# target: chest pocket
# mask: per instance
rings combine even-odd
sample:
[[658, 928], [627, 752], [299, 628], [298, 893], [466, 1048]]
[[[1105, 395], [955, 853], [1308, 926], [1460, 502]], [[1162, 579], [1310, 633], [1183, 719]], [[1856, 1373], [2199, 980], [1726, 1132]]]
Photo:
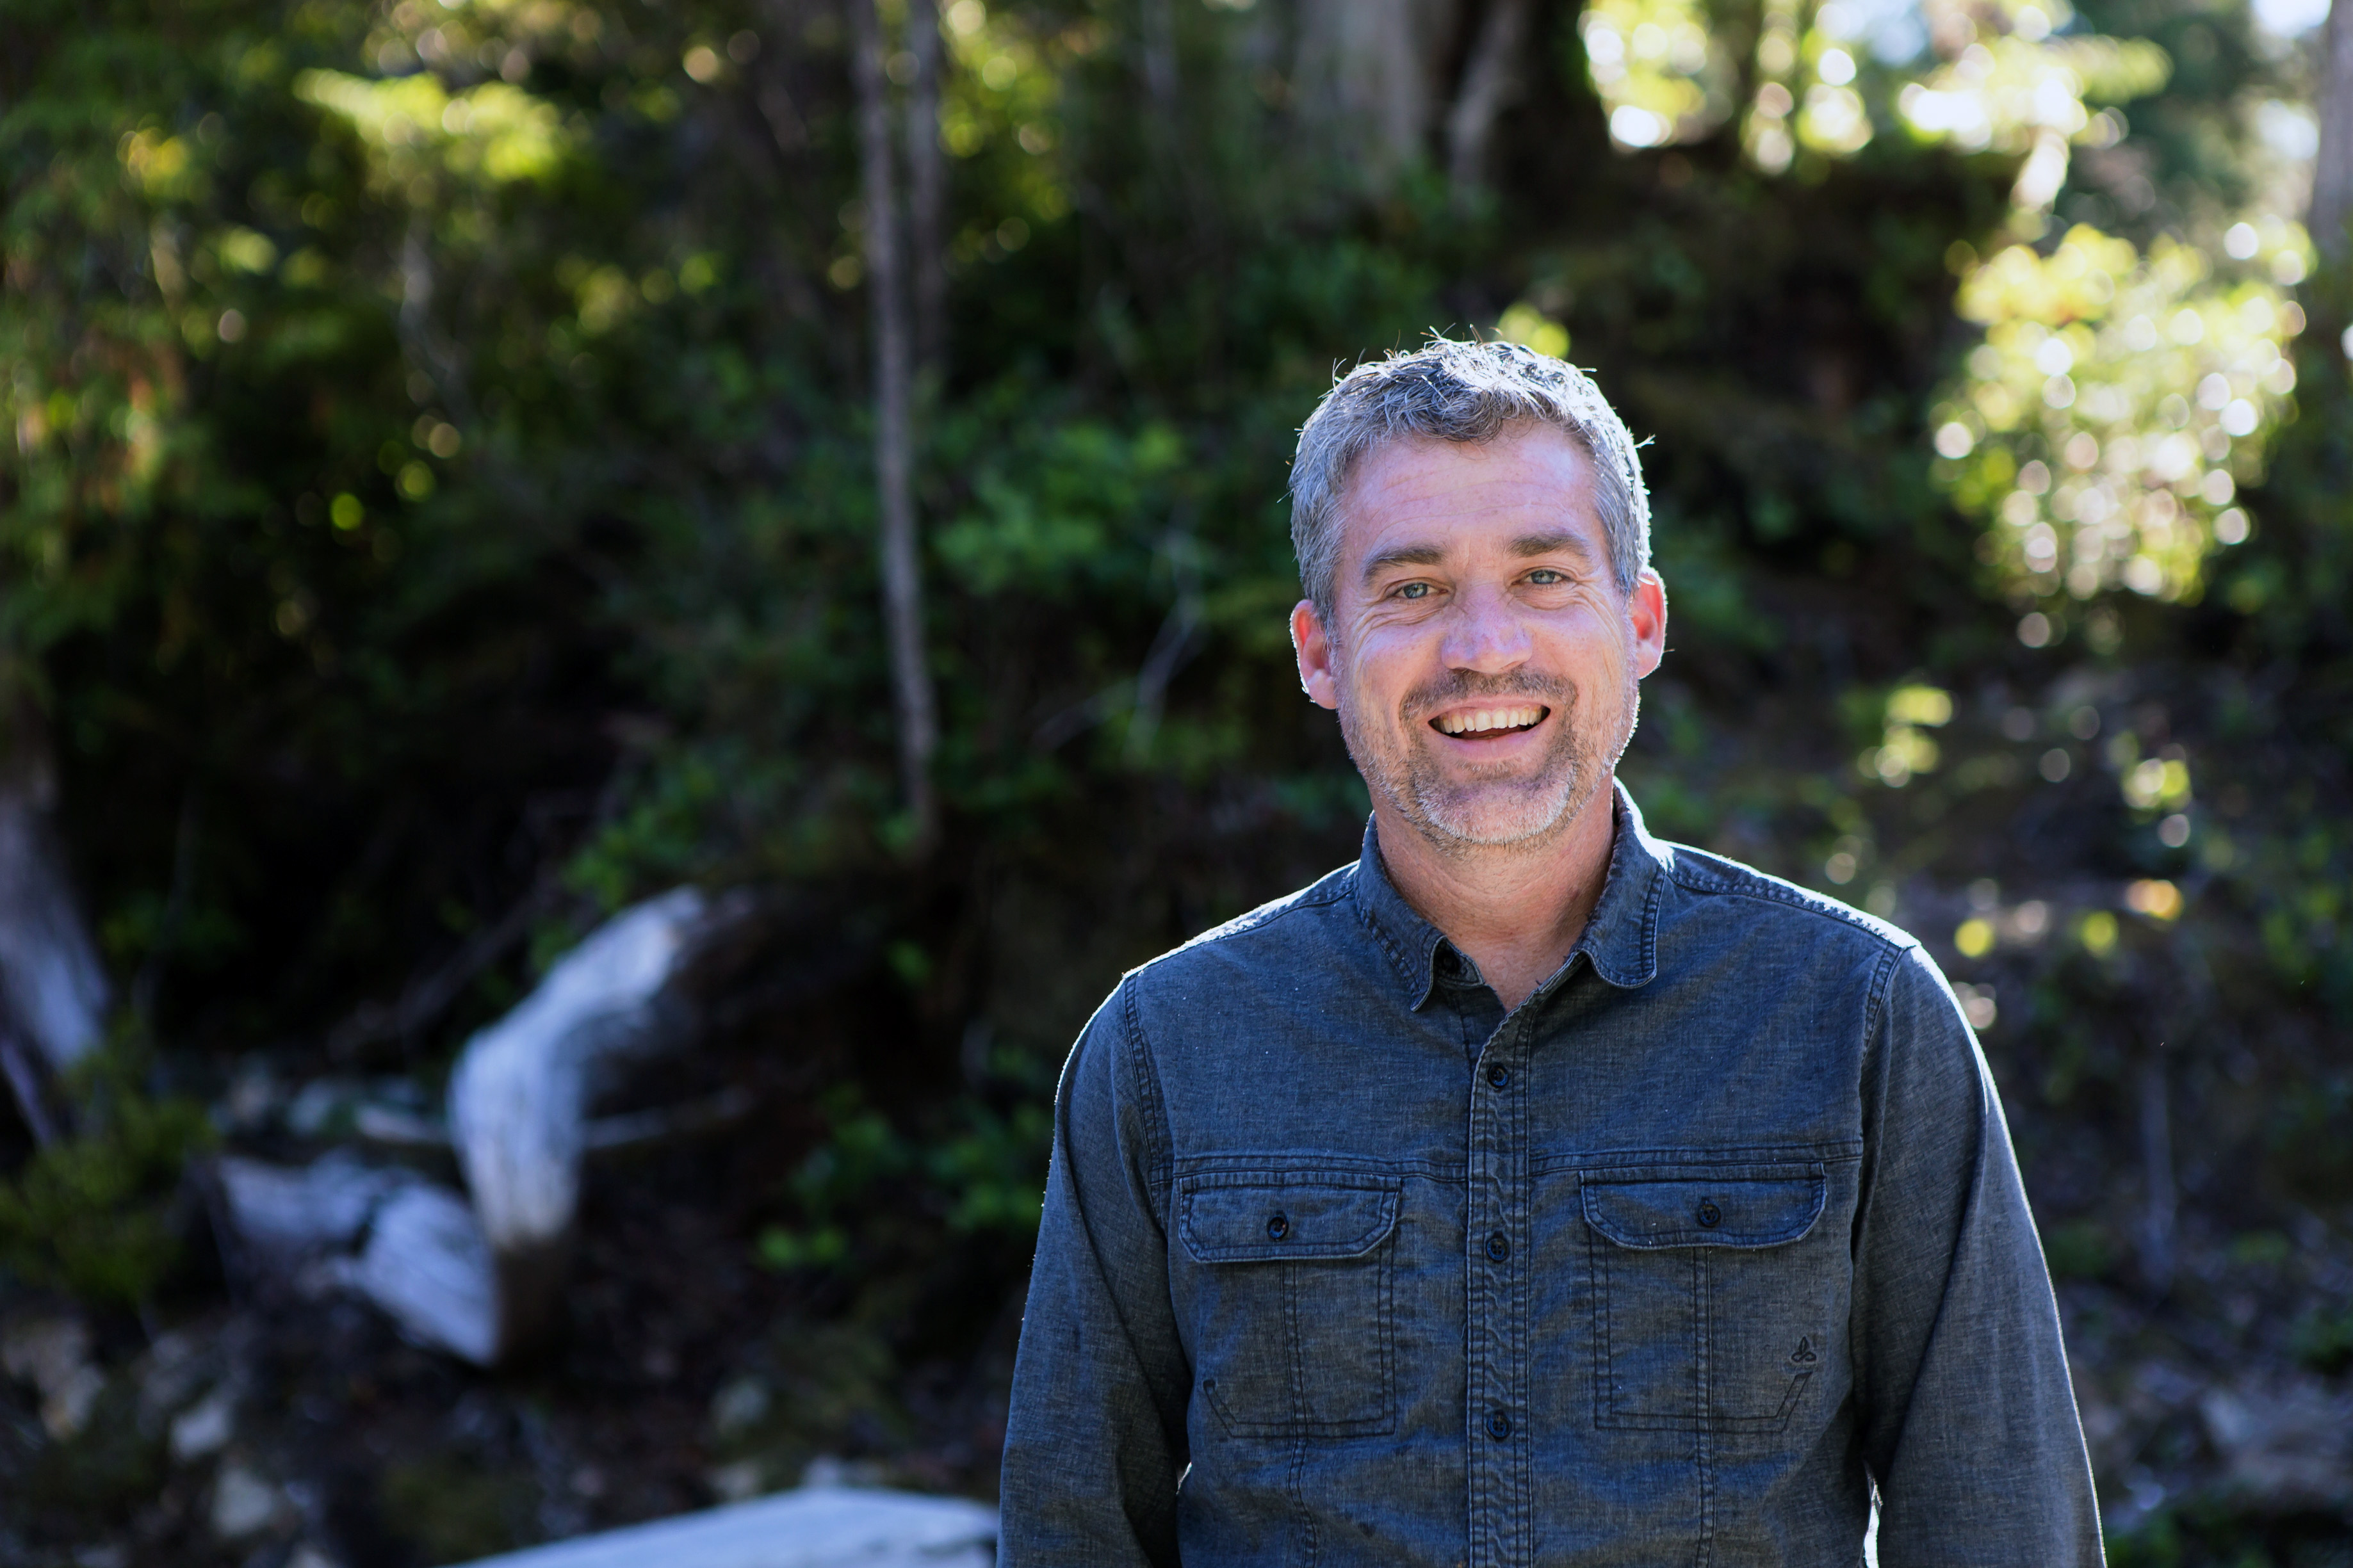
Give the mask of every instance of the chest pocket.
[[1178, 1239], [1192, 1265], [1189, 1297], [1197, 1387], [1228, 1433], [1238, 1437], [1380, 1436], [1395, 1431], [1396, 1404], [1392, 1312], [1399, 1183], [1375, 1176], [1298, 1176], [1255, 1174], [1187, 1177], [1179, 1187]]
[[1585, 1173], [1580, 1184], [1596, 1307], [1596, 1425], [1606, 1429], [1776, 1433], [1784, 1429], [1814, 1373], [1845, 1343], [1830, 1264], [1807, 1239], [1826, 1205], [1826, 1181], [1820, 1165], [1736, 1168], [1672, 1167]]

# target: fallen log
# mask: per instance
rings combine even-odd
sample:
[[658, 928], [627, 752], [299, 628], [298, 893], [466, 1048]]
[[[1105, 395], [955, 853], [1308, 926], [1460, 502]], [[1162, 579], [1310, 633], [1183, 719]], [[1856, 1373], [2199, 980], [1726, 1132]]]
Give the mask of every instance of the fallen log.
[[704, 994], [740, 958], [754, 931], [759, 905], [747, 894], [713, 899], [687, 887], [638, 904], [612, 918], [556, 963], [523, 1003], [469, 1040], [451, 1076], [448, 1097], [449, 1134], [496, 1269], [496, 1356], [501, 1358], [535, 1341], [553, 1314], [569, 1268], [579, 1195], [580, 1164], [592, 1145], [588, 1111], [630, 1067], [684, 1045], [697, 1030]]
[[992, 1568], [998, 1521], [996, 1510], [967, 1500], [847, 1488], [808, 1488], [480, 1560], [463, 1568]]

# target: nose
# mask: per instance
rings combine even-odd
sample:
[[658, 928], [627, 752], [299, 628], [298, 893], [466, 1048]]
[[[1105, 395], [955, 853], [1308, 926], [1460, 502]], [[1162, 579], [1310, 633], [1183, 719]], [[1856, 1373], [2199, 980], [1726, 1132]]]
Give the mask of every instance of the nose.
[[1482, 674], [1502, 674], [1520, 667], [1532, 656], [1531, 634], [1517, 606], [1500, 589], [1482, 586], [1461, 593], [1450, 611], [1440, 652], [1450, 668]]

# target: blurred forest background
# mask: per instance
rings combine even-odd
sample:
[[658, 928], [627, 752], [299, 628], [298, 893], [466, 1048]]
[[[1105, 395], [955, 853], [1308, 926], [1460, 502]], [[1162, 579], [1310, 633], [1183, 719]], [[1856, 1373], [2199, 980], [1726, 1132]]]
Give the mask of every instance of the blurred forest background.
[[[2202, 0], [7, 0], [0, 8], [0, 940], [1, 1563], [427, 1565], [835, 1475], [989, 1497], [1060, 1056], [1120, 970], [1353, 857], [1366, 797], [1291, 668], [1284, 467], [1294, 430], [1337, 369], [1439, 331], [1506, 336], [1593, 368], [1647, 448], [1673, 636], [1624, 773], [1655, 827], [1886, 915], [1921, 934], [1956, 980], [2002, 1086], [2060, 1296], [2117, 1563], [2353, 1564], [2353, 405], [2348, 388], [2353, 20]], [[738, 900], [737, 961], [697, 982], [691, 1031], [599, 1089], [593, 1109], [639, 1131], [587, 1141], [575, 1247], [545, 1324], [470, 1360], [402, 1333], [341, 1266], [278, 1267], [237, 1237], [224, 1169], [458, 1180], [443, 1100], [459, 1053], [615, 913], [685, 885]]]

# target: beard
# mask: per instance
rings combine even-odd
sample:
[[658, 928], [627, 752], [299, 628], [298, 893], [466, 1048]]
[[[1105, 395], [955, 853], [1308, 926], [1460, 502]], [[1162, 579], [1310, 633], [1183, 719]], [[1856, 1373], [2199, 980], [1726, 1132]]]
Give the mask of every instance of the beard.
[[[1639, 679], [1629, 665], [1616, 701], [1588, 702], [1577, 686], [1565, 679], [1524, 672], [1492, 677], [1460, 671], [1408, 693], [1395, 725], [1383, 722], [1350, 692], [1338, 710], [1344, 741], [1366, 784], [1441, 852], [1457, 855], [1485, 847], [1535, 847], [1577, 820], [1607, 784], [1633, 731], [1639, 710]], [[1440, 709], [1483, 699], [1533, 700], [1546, 705], [1555, 727], [1549, 744], [1536, 762], [1466, 767], [1444, 763], [1427, 718]]]

